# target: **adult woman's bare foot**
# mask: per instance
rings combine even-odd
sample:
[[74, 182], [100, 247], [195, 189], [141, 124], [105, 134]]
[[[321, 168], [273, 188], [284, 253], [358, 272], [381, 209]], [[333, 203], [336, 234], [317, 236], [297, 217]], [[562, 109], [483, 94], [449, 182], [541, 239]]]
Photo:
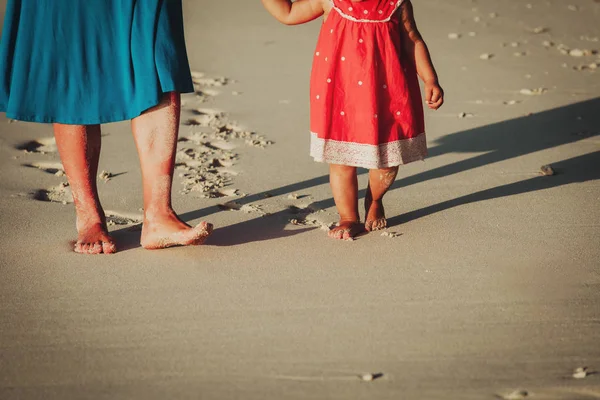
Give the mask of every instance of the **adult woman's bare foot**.
[[213, 230], [213, 225], [206, 222], [200, 222], [196, 227], [192, 227], [179, 219], [174, 212], [170, 212], [163, 215], [146, 215], [142, 230], [141, 245], [146, 249], [160, 249], [177, 246], [202, 245]]
[[364, 231], [364, 227], [360, 222], [354, 221], [340, 221], [337, 226], [333, 228], [328, 231], [328, 236], [331, 238], [341, 240], [349, 240], [355, 238], [359, 234]]
[[96, 223], [94, 224], [78, 227], [78, 239], [74, 246], [74, 250], [76, 253], [87, 254], [111, 254], [116, 253], [117, 250], [116, 245], [113, 239], [108, 233], [106, 227], [100, 223]]
[[387, 220], [385, 216], [385, 212], [382, 200], [377, 201], [373, 201], [371, 193], [369, 188], [367, 188], [367, 192], [365, 198], [365, 230], [369, 232], [374, 231], [385, 229], [387, 226]]

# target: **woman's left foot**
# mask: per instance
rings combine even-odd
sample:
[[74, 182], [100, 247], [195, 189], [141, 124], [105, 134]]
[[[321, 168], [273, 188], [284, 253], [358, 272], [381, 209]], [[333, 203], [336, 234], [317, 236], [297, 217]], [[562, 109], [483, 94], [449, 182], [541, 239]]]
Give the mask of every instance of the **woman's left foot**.
[[213, 231], [213, 225], [206, 222], [200, 222], [196, 227], [192, 227], [179, 219], [174, 212], [163, 214], [154, 214], [148, 213], [146, 214], [142, 230], [141, 245], [146, 249], [160, 249], [177, 246], [201, 245]]
[[376, 201], [372, 200], [369, 188], [367, 188], [367, 193], [365, 197], [365, 230], [369, 232], [374, 231], [385, 229], [387, 226], [387, 222], [386, 218], [383, 204], [381, 200]]

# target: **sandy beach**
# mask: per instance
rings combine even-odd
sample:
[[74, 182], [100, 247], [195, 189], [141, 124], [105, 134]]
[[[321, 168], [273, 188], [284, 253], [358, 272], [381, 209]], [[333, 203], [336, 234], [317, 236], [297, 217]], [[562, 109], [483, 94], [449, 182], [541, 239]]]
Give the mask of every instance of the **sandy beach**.
[[[217, 228], [204, 246], [148, 251], [139, 247], [142, 198], [141, 174], [129, 122], [104, 125], [99, 192], [120, 252], [109, 257], [74, 254], [71, 240], [76, 237], [74, 209], [49, 125], [0, 120], [0, 399], [420, 399], [600, 399], [600, 311], [600, 2], [594, 0], [524, 2], [413, 0], [418, 25], [431, 50], [447, 99], [440, 111], [426, 113], [429, 159], [403, 166], [385, 202], [390, 228], [347, 242], [328, 239], [324, 230], [338, 220], [328, 183], [328, 167], [309, 158], [309, 82], [311, 62], [320, 22], [288, 28], [272, 19], [257, 1], [223, 0], [184, 0], [186, 39], [197, 92], [185, 96], [173, 194], [175, 208], [190, 225], [206, 219]], [[361, 200], [367, 183], [364, 169], [359, 174]]]

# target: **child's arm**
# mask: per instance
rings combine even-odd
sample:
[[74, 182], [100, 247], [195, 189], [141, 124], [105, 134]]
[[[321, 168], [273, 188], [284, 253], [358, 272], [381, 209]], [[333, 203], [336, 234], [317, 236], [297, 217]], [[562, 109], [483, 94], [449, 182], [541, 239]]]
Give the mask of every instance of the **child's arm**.
[[324, 14], [322, 0], [298, 0], [294, 2], [287, 0], [262, 0], [262, 2], [267, 11], [275, 17], [279, 21], [287, 25], [292, 25], [301, 24], [315, 19]]
[[443, 103], [443, 99], [444, 93], [438, 82], [438, 78], [427, 47], [420, 33], [417, 28], [413, 12], [413, 8], [410, 0], [405, 0], [400, 8], [402, 37], [403, 43], [405, 50], [409, 56], [414, 58], [418, 74], [425, 84], [425, 99], [430, 109], [438, 109]]

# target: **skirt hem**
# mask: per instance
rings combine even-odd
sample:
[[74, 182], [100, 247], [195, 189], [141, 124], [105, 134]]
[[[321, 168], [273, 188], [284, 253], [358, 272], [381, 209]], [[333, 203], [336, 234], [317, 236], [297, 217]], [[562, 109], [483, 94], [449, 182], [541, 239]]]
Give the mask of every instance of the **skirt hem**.
[[[91, 125], [111, 123], [125, 121], [133, 119], [139, 116], [145, 111], [159, 104], [160, 102], [160, 97], [157, 100], [148, 102], [130, 112], [116, 113], [110, 115], [99, 117], [82, 117], [78, 118], [54, 116], [36, 115], [24, 115], [13, 111], [7, 110], [7, 108], [4, 104], [0, 104], [0, 112], [5, 112], [7, 118], [25, 122], [44, 123], [57, 123], [69, 125]], [[181, 91], [175, 90], [164, 90], [163, 93], [168, 93], [173, 91], [177, 91], [182, 94], [195, 92], [187, 88]]]

